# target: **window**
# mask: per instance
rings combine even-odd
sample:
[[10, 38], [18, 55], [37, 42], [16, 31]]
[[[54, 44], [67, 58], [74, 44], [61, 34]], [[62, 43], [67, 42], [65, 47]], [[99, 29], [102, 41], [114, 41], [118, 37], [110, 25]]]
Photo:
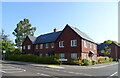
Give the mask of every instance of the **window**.
[[90, 43], [90, 48], [92, 48], [92, 43]]
[[54, 43], [51, 43], [51, 48], [54, 48]]
[[59, 47], [64, 47], [64, 41], [60, 41], [59, 43]]
[[73, 60], [77, 59], [77, 53], [71, 53], [71, 59], [75, 59]]
[[40, 49], [43, 49], [43, 44], [40, 44]]
[[84, 60], [85, 59], [87, 59], [87, 54], [85, 52], [83, 55]]
[[24, 51], [26, 48], [24, 45], [23, 47]]
[[31, 49], [31, 45], [28, 45], [28, 50]]
[[64, 59], [65, 58], [65, 54], [63, 53], [61, 53], [60, 56], [61, 59]]
[[48, 56], [47, 52], [45, 55], [46, 56]]
[[36, 49], [38, 49], [38, 43], [36, 46]]
[[84, 41], [84, 47], [87, 48], [88, 44], [88, 43], [85, 39]]
[[94, 44], [94, 50], [98, 49], [97, 48], [96, 44]]
[[77, 40], [71, 40], [71, 44], [72, 48], [73, 46], [77, 46]]
[[46, 48], [49, 48], [49, 44], [47, 42], [46, 44]]

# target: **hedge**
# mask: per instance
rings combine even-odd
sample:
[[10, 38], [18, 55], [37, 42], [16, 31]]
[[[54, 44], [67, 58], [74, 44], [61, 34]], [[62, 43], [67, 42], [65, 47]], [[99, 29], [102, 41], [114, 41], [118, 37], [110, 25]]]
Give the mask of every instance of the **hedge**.
[[7, 58], [5, 59], [15, 61], [29, 62], [30, 62], [44, 64], [60, 64], [60, 61], [58, 60], [59, 58], [60, 57], [56, 55], [54, 56], [46, 56], [40, 57], [36, 55], [30, 54], [22, 55], [15, 54], [7, 56]]

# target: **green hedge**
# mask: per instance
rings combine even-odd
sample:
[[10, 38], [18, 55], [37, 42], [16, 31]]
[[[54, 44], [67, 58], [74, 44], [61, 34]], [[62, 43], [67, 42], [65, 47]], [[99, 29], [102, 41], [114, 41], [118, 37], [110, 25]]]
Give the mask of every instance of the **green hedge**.
[[5, 59], [15, 61], [29, 62], [30, 62], [44, 64], [60, 64], [60, 62], [59, 59], [58, 61], [59, 57], [58, 55], [52, 56], [48, 56], [40, 57], [36, 55], [30, 54], [23, 55], [13, 54], [14, 55], [10, 55]]
[[106, 63], [114, 61], [113, 60], [113, 58], [105, 57], [106, 58], [102, 58], [98, 59], [98, 63]]

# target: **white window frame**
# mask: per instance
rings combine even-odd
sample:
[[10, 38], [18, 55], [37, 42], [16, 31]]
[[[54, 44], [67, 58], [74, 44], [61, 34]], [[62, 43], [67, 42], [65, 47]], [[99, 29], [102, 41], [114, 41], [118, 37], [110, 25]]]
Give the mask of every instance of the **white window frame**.
[[84, 41], [84, 47], [87, 48], [88, 47], [88, 43], [85, 39]]
[[90, 44], [90, 48], [92, 48], [92, 43], [88, 43]]
[[59, 47], [62, 48], [64, 47], [64, 41], [59, 41]]
[[77, 40], [71, 40], [71, 47], [73, 47], [77, 46]]
[[72, 59], [76, 60], [77, 58], [77, 53], [71, 53], [71, 59]]
[[87, 54], [85, 53], [83, 53], [83, 58], [86, 59], [87, 59]]
[[65, 59], [65, 53], [60, 53], [60, 59]]
[[38, 44], [37, 43], [35, 47], [36, 47], [37, 50], [38, 48]]
[[54, 43], [51, 43], [51, 48], [54, 48]]
[[43, 44], [40, 44], [40, 49], [43, 49]]
[[27, 48], [29, 51], [31, 49], [31, 45], [28, 45]]
[[45, 46], [45, 48], [49, 48], [49, 43], [46, 43]]
[[23, 46], [24, 51], [26, 48], [26, 46]]
[[98, 45], [94, 44], [94, 50], [97, 50], [97, 46]]

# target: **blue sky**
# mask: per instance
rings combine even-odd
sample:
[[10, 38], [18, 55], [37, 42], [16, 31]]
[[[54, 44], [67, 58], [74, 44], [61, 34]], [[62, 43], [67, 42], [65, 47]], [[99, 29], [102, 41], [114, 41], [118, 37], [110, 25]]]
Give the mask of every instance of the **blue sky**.
[[118, 7], [117, 2], [3, 2], [2, 5], [2, 27], [5, 31], [5, 33], [10, 35], [10, 39], [12, 40], [16, 39], [15, 38], [12, 33], [13, 32], [15, 28], [17, 23], [25, 18], [29, 19], [31, 24], [37, 28], [36, 33], [35, 31], [35, 36], [39, 36], [41, 34], [52, 32], [55, 27], [56, 29], [57, 27], [58, 31], [63, 29], [67, 23], [68, 24], [71, 26], [77, 27], [78, 28], [82, 31], [88, 35], [97, 43], [102, 42], [105, 40], [111, 40], [118, 41]]

